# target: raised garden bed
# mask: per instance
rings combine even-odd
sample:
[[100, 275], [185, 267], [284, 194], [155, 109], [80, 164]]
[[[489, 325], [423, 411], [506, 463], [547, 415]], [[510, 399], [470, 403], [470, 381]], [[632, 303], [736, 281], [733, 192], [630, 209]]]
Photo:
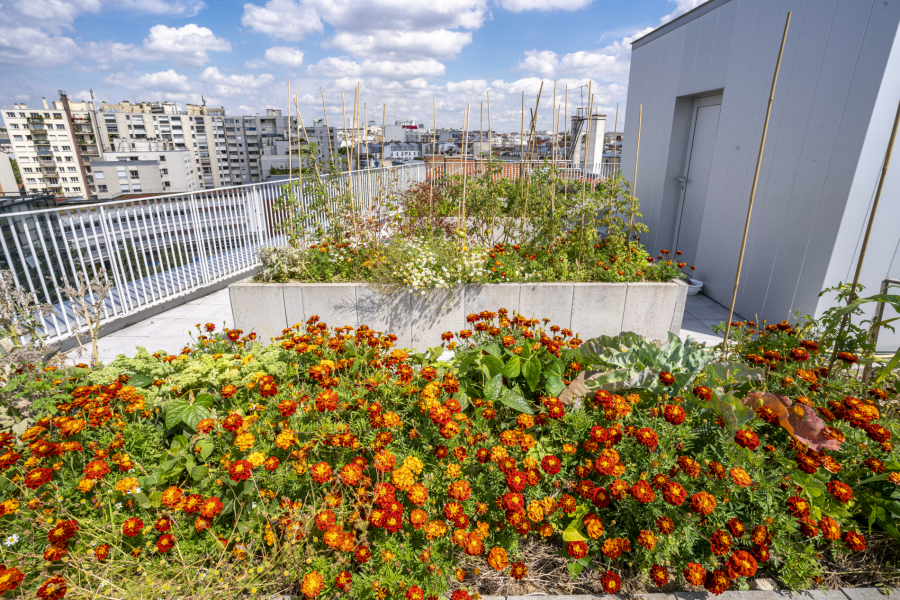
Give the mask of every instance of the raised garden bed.
[[345, 283], [327, 284], [303, 283], [242, 283], [229, 286], [235, 327], [247, 333], [253, 331], [266, 341], [281, 334], [282, 330], [316, 315], [326, 323], [340, 323], [354, 327], [366, 325], [377, 331], [390, 332], [398, 336], [397, 346], [425, 350], [436, 343], [442, 333], [465, 328], [467, 315], [503, 308], [529, 318], [546, 316], [562, 328], [577, 329], [583, 340], [602, 335], [614, 336], [624, 331], [632, 331], [652, 340], [666, 340], [669, 332], [679, 334], [689, 286], [675, 279], [669, 282], [609, 283], [524, 283], [464, 285], [451, 292], [437, 291], [423, 297], [403, 291], [385, 294], [366, 284]]

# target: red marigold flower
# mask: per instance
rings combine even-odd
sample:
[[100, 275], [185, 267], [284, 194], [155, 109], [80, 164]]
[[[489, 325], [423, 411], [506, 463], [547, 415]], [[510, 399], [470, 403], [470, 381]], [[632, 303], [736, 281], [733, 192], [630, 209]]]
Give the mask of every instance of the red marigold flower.
[[871, 471], [875, 474], [881, 474], [885, 472], [885, 467], [883, 461], [874, 457], [870, 457], [865, 460], [863, 464]]
[[133, 537], [139, 535], [144, 527], [144, 522], [138, 517], [131, 517], [125, 521], [122, 527], [122, 532], [125, 537]]
[[751, 551], [755, 558], [760, 562], [766, 562], [770, 559], [770, 555], [769, 551], [768, 546], [764, 545], [755, 545]]
[[336, 576], [335, 581], [335, 586], [340, 590], [346, 593], [350, 592], [352, 581], [352, 575], [347, 571], [342, 571]]
[[464, 480], [458, 480], [451, 483], [448, 488], [448, 495], [452, 498], [461, 502], [467, 500], [471, 494], [471, 488], [469, 482]]
[[157, 541], [156, 546], [157, 551], [161, 553], [166, 553], [174, 547], [176, 540], [172, 534], [165, 534], [161, 535]]
[[93, 549], [93, 553], [96, 560], [101, 561], [107, 559], [111, 548], [110, 544], [102, 544]]
[[858, 359], [856, 355], [848, 352], [840, 352], [837, 357], [846, 364], [848, 365], [857, 363]]
[[855, 530], [848, 531], [845, 531], [840, 534], [841, 540], [844, 542], [848, 549], [859, 552], [864, 551], [866, 547], [865, 542], [865, 538]]
[[732, 582], [728, 575], [727, 571], [717, 569], [714, 571], [708, 572], [704, 581], [704, 587], [711, 593], [715, 595], [721, 594], [728, 590]]
[[560, 472], [561, 466], [561, 462], [559, 458], [553, 455], [547, 455], [542, 459], [541, 464], [542, 469], [549, 475], [555, 475]]
[[630, 487], [628, 483], [620, 479], [615, 479], [608, 487], [610, 495], [617, 500], [623, 500], [626, 496]]
[[222, 501], [217, 497], [210, 497], [204, 501], [200, 508], [200, 515], [206, 519], [214, 519], [217, 515], [221, 513], [224, 507]]
[[277, 408], [280, 414], [283, 418], [287, 418], [296, 413], [299, 406], [299, 404], [289, 399], [284, 399], [278, 404]]
[[735, 442], [739, 445], [753, 451], [757, 449], [759, 445], [759, 438], [755, 433], [745, 430], [739, 430], [734, 437]]
[[795, 348], [790, 351], [789, 355], [790, 359], [799, 362], [804, 362], [809, 360], [810, 356], [807, 350], [803, 348]]
[[733, 542], [728, 532], [721, 529], [716, 529], [710, 537], [710, 546], [712, 553], [718, 556], [724, 555], [730, 551]]
[[67, 547], [55, 546], [51, 545], [46, 548], [43, 554], [44, 560], [48, 562], [54, 562], [61, 561], [68, 552]]
[[663, 487], [663, 497], [666, 502], [675, 506], [680, 506], [685, 502], [687, 495], [685, 488], [680, 484], [674, 481], [668, 481]]
[[315, 597], [325, 589], [324, 581], [321, 575], [318, 571], [314, 571], [305, 574], [301, 583], [301, 591], [305, 597], [310, 599]]
[[864, 427], [867, 437], [878, 443], [883, 443], [889, 441], [891, 438], [891, 432], [886, 428], [876, 423], [872, 423]]
[[654, 450], [658, 445], [658, 438], [656, 432], [650, 428], [640, 428], [636, 434], [637, 441], [651, 450]]
[[698, 586], [702, 585], [706, 577], [706, 569], [699, 564], [694, 562], [689, 562], [683, 572], [684, 577], [689, 584], [693, 586]]
[[842, 503], [847, 503], [853, 500], [853, 490], [845, 483], [838, 481], [831, 481], [827, 484], [827, 488], [830, 494], [836, 499]]
[[677, 464], [684, 472], [686, 474], [693, 479], [699, 477], [702, 473], [702, 466], [695, 460], [686, 456], [682, 456], [677, 459]]
[[332, 412], [336, 410], [338, 401], [338, 397], [337, 393], [330, 389], [328, 390], [324, 390], [317, 395], [315, 401], [315, 410], [319, 412]]
[[655, 500], [655, 494], [651, 486], [645, 480], [640, 480], [631, 486], [630, 493], [633, 498], [638, 502], [642, 504], [646, 504]]
[[183, 496], [183, 492], [179, 487], [171, 486], [162, 492], [160, 500], [161, 504], [170, 508], [173, 508], [181, 502]]
[[67, 590], [67, 585], [65, 580], [62, 577], [57, 576], [47, 579], [38, 589], [36, 595], [41, 600], [59, 600], [64, 597]]
[[801, 519], [809, 516], [810, 512], [810, 505], [806, 500], [798, 496], [790, 496], [786, 502], [787, 507], [791, 515]]
[[106, 462], [102, 460], [91, 460], [84, 468], [84, 473], [88, 478], [98, 480], [110, 472], [110, 468]]
[[154, 524], [154, 528], [161, 533], [165, 533], [171, 529], [172, 521], [169, 517], [165, 516], [156, 520]]
[[280, 460], [275, 456], [269, 456], [263, 463], [265, 470], [269, 471], [273, 471], [277, 470], [280, 464]]
[[354, 559], [357, 563], [361, 564], [365, 564], [370, 560], [371, 556], [371, 551], [368, 546], [364, 545], [359, 545], [355, 550], [354, 555]]
[[659, 380], [666, 386], [672, 386], [675, 382], [675, 378], [670, 372], [666, 371], [659, 372]]
[[16, 567], [12, 567], [8, 568], [3, 565], [0, 565], [0, 595], [1, 595], [8, 591], [11, 591], [17, 588], [24, 578], [24, 573]]
[[237, 482], [244, 481], [250, 477], [254, 465], [249, 460], [239, 460], [232, 463], [229, 469], [229, 476], [232, 480]]
[[267, 376], [260, 379], [258, 387], [259, 392], [262, 397], [265, 398], [271, 397], [277, 395], [278, 389], [273, 377]]
[[227, 430], [232, 433], [241, 428], [243, 424], [243, 418], [238, 414], [231, 414], [224, 420], [223, 424], [223, 428]]
[[405, 594], [405, 600], [424, 600], [424, 591], [419, 586], [415, 585], [411, 585], [407, 590]]
[[59, 523], [52, 528], [48, 533], [48, 541], [53, 545], [63, 545], [79, 531], [79, 523], [75, 520], [67, 520]]
[[674, 523], [670, 517], [664, 516], [660, 516], [656, 518], [655, 523], [657, 530], [662, 534], [666, 535], [671, 534], [674, 530]]
[[673, 425], [681, 425], [686, 419], [686, 411], [679, 405], [665, 405], [663, 408], [663, 414], [666, 421]]
[[638, 544], [639, 544], [648, 550], [652, 551], [656, 544], [658, 539], [651, 531], [647, 530], [641, 530], [638, 536], [637, 540]]
[[694, 494], [691, 498], [690, 505], [692, 512], [705, 516], [707, 516], [713, 512], [717, 505], [715, 497], [708, 493], [702, 491]]
[[237, 392], [237, 387], [232, 384], [223, 386], [221, 393], [222, 397], [226, 399], [234, 396]]
[[617, 594], [621, 588], [621, 580], [618, 574], [608, 570], [603, 575], [601, 579], [601, 584], [605, 592], [609, 594]]
[[741, 521], [736, 518], [731, 518], [726, 524], [726, 526], [729, 530], [732, 535], [736, 538], [741, 538], [746, 532], [745, 526]]
[[451, 596], [451, 600], [471, 600], [470, 594], [466, 590], [460, 589], [456, 589]]
[[575, 559], [579, 559], [583, 558], [587, 556], [587, 544], [583, 541], [573, 541], [567, 543], [566, 548], [567, 552], [569, 556]]
[[199, 494], [192, 494], [185, 498], [181, 505], [181, 509], [188, 514], [193, 514], [198, 512], [203, 501], [203, 497]]
[[650, 570], [650, 576], [652, 580], [657, 587], [661, 587], [665, 585], [668, 581], [668, 574], [666, 569], [658, 564], [654, 564]]
[[698, 386], [693, 388], [692, 393], [696, 396], [708, 402], [711, 399], [712, 391], [709, 387], [703, 386]]
[[527, 574], [527, 568], [523, 561], [517, 561], [511, 565], [510, 576], [514, 579], [518, 581], [523, 579]]
[[737, 550], [728, 559], [727, 564], [730, 570], [740, 576], [747, 577], [751, 577], [756, 574], [758, 566], [755, 558], [748, 552], [741, 550]]
[[506, 475], [506, 480], [507, 486], [511, 491], [520, 492], [525, 488], [527, 481], [524, 473], [518, 471], [514, 471]]
[[333, 472], [331, 466], [325, 462], [319, 462], [314, 464], [310, 470], [311, 475], [314, 481], [319, 484], [325, 484], [332, 476]]

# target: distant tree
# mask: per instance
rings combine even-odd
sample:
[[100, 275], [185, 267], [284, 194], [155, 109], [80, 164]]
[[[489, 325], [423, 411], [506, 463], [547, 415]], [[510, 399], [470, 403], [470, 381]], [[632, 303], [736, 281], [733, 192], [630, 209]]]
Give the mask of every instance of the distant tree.
[[17, 184], [23, 184], [23, 182], [16, 159], [10, 159], [10, 163], [11, 163], [14, 174]]

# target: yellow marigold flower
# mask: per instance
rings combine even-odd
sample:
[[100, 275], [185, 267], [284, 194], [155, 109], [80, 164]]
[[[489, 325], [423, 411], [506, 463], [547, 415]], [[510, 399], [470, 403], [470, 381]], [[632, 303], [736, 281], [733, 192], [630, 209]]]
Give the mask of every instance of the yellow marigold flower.
[[34, 456], [30, 456], [23, 464], [26, 469], [30, 469], [36, 467], [41, 460]]
[[285, 429], [277, 435], [275, 441], [275, 445], [280, 448], [285, 450], [289, 448], [297, 442], [296, 437], [292, 429]]
[[452, 479], [458, 479], [461, 475], [461, 468], [459, 464], [455, 463], [449, 463], [445, 469], [445, 476]]
[[393, 485], [399, 489], [406, 491], [415, 483], [415, 477], [410, 469], [404, 465], [392, 472], [391, 477]]
[[1, 503], [0, 504], [0, 515], [9, 515], [14, 514], [18, 511], [19, 507], [19, 502], [14, 499], [8, 499]]
[[496, 462], [500, 460], [509, 456], [505, 448], [501, 446], [496, 446], [491, 449], [490, 457], [491, 461]]
[[388, 411], [384, 413], [383, 417], [385, 426], [389, 428], [395, 428], [402, 427], [403, 422], [402, 421], [397, 413]]
[[258, 468], [265, 462], [266, 458], [265, 454], [258, 451], [251, 452], [247, 457], [247, 460], [253, 464], [254, 468]]
[[528, 429], [534, 425], [534, 418], [530, 415], [523, 413], [517, 417], [516, 422], [517, 426], [521, 429]]
[[305, 463], [298, 461], [293, 463], [293, 470], [296, 475], [303, 475], [307, 470]]
[[403, 462], [403, 466], [407, 467], [412, 472], [417, 475], [421, 474], [423, 469], [423, 465], [422, 461], [418, 458], [414, 456], [410, 455], [405, 458]]
[[556, 499], [551, 497], [546, 497], [541, 500], [541, 502], [545, 515], [552, 515], [557, 510], [558, 506]]
[[246, 451], [254, 446], [255, 440], [253, 434], [249, 433], [242, 433], [237, 436], [235, 440], [235, 444], [241, 451]]
[[534, 500], [528, 504], [527, 509], [527, 513], [528, 517], [531, 521], [536, 523], [540, 521], [544, 518], [544, 511], [541, 502]]
[[436, 521], [431, 521], [425, 525], [424, 529], [426, 537], [429, 541], [442, 537], [447, 533], [447, 524], [440, 520], [434, 520]]
[[46, 428], [38, 425], [39, 426], [34, 426], [26, 430], [20, 437], [23, 442], [28, 442], [32, 440], [37, 438], [42, 432], [46, 431]]
[[118, 481], [115, 485], [115, 491], [123, 493], [128, 493], [132, 491], [138, 487], [138, 482], [136, 478], [131, 477], [127, 477]]
[[566, 454], [574, 455], [577, 451], [577, 447], [574, 445], [569, 443], [565, 443], [564, 445], [563, 443], [563, 453]]
[[382, 562], [387, 563], [391, 562], [396, 556], [396, 555], [389, 551], [383, 551], [381, 556], [382, 560]]

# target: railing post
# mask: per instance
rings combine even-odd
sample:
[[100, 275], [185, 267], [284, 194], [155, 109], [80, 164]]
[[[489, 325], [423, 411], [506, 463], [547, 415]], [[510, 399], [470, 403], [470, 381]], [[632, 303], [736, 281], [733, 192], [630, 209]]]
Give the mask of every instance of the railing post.
[[209, 283], [211, 280], [208, 268], [208, 256], [206, 251], [204, 238], [202, 232], [202, 226], [201, 217], [196, 205], [195, 192], [190, 192], [189, 197], [189, 204], [191, 211], [191, 216], [193, 221], [192, 225], [192, 229], [196, 232], [196, 236], [199, 252], [201, 256], [201, 272], [204, 279], [204, 283]]
[[[123, 314], [132, 311], [131, 303], [123, 282], [124, 277], [119, 273], [118, 260], [117, 254], [118, 250], [117, 240], [113, 231], [111, 236], [110, 228], [107, 222], [107, 212], [105, 206], [99, 206], [100, 223], [107, 249], [111, 269], [113, 273], [113, 277], [121, 304]], [[112, 293], [109, 294], [110, 300], [114, 302]], [[99, 254], [102, 262], [102, 253]]]

